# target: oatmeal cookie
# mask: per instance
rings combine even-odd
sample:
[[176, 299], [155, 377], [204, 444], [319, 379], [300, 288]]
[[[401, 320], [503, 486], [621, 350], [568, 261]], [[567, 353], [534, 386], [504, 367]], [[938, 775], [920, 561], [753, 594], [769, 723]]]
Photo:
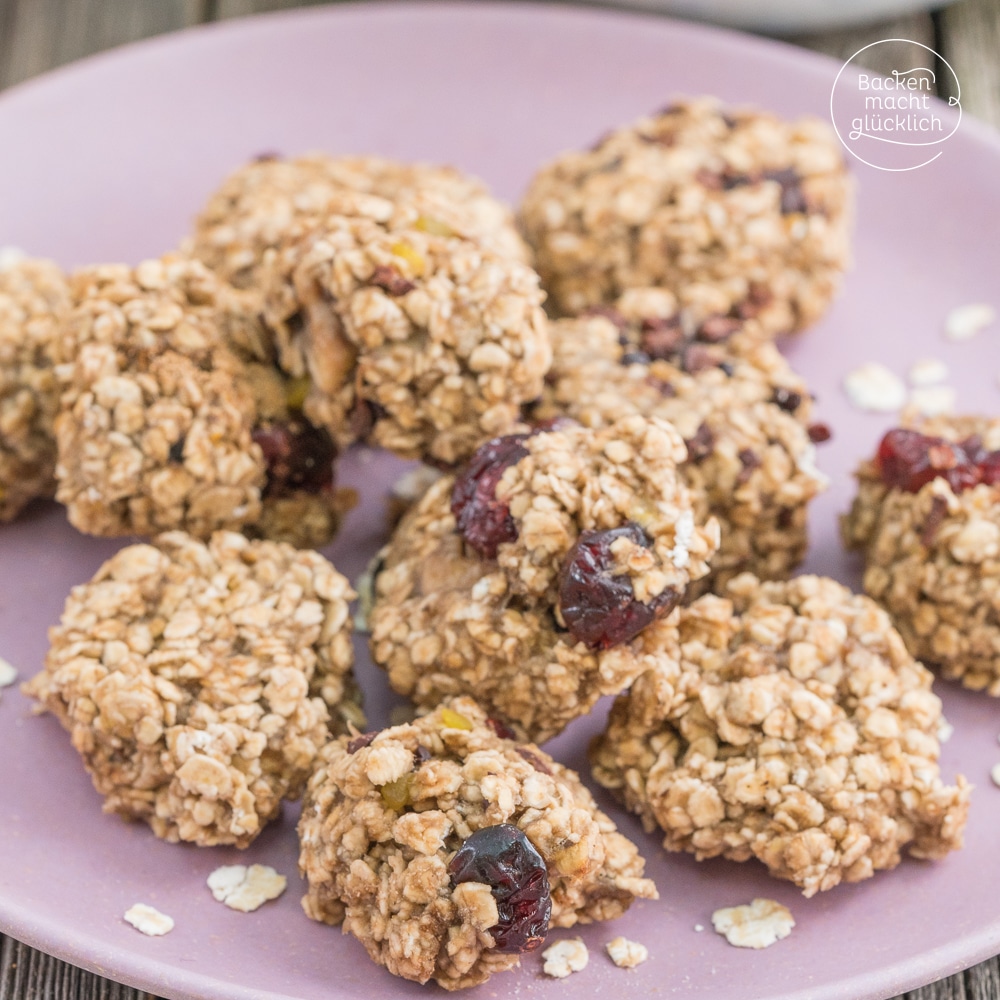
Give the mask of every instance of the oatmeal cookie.
[[134, 271], [123, 265], [107, 265], [81, 270], [70, 279], [75, 304], [60, 332], [63, 387], [60, 416], [56, 419], [58, 499], [67, 506], [70, 521], [82, 532], [99, 535], [150, 534], [177, 528], [205, 538], [215, 530], [244, 528], [303, 545], [326, 544], [349, 500], [334, 488], [333, 477], [334, 444], [326, 432], [311, 426], [295, 408], [295, 387], [271, 365], [249, 359], [266, 350], [251, 314], [240, 316], [240, 304], [202, 264], [174, 255], [140, 264]]
[[858, 471], [858, 494], [841, 527], [847, 545], [865, 553], [864, 590], [887, 609], [911, 652], [949, 679], [960, 679], [965, 686], [1000, 697], [1000, 419], [945, 416], [909, 421], [907, 425], [884, 435], [874, 459], [862, 463]]
[[328, 214], [337, 198], [344, 191], [375, 195], [392, 200], [403, 198], [418, 203], [417, 226], [430, 232], [468, 236], [501, 254], [525, 261], [528, 255], [508, 207], [493, 197], [482, 182], [451, 167], [403, 163], [379, 157], [332, 157], [321, 153], [288, 159], [268, 154], [235, 171], [211, 197], [196, 221], [194, 234], [187, 245], [188, 251], [238, 288], [254, 288], [259, 284], [261, 264], [268, 249], [279, 246], [294, 227], [303, 220]]
[[51, 638], [44, 669], [23, 687], [68, 729], [107, 811], [147, 822], [157, 836], [172, 841], [247, 846], [279, 811], [281, 800], [300, 796], [317, 752], [332, 733], [345, 732], [347, 722], [364, 726], [358, 690], [353, 680], [348, 603], [354, 596], [347, 581], [320, 555], [273, 542], [252, 541], [237, 533], [219, 532], [206, 544], [180, 532], [168, 532], [149, 544], [127, 546], [103, 565], [91, 581], [73, 589]]
[[310, 918], [342, 926], [362, 942], [372, 959], [396, 975], [423, 983], [432, 979], [448, 990], [475, 985], [519, 963], [518, 954], [539, 948], [548, 930], [619, 917], [636, 898], [658, 898], [653, 883], [643, 877], [644, 862], [634, 845], [616, 830], [575, 774], [532, 745], [520, 744], [470, 698], [457, 696], [410, 724], [331, 742], [322, 750], [306, 791], [300, 823], [300, 870], [309, 882], [303, 906]]
[[367, 195], [344, 195], [338, 202], [337, 213], [294, 231], [279, 250], [270, 255], [262, 283], [266, 291], [264, 317], [277, 338], [280, 365], [291, 377], [311, 380], [303, 411], [312, 422], [327, 429], [340, 448], [362, 439], [407, 458], [423, 458], [436, 464], [456, 465], [486, 438], [507, 431], [517, 418], [519, 405], [538, 396], [551, 356], [537, 275], [527, 266], [459, 236], [439, 234], [422, 225], [418, 208]]
[[69, 292], [63, 273], [54, 263], [25, 257], [8, 251], [0, 260], [0, 522], [12, 520], [31, 499], [54, 495], [56, 454], [54, 430], [59, 394], [53, 368], [52, 346], [60, 319], [69, 307]]
[[571, 316], [594, 304], [611, 303], [627, 288], [657, 286], [679, 293], [690, 282], [716, 286], [736, 301], [755, 304], [763, 331], [773, 336], [806, 327], [822, 314], [836, 290], [849, 257], [851, 190], [841, 149], [829, 125], [812, 117], [789, 123], [758, 110], [724, 108], [711, 99], [681, 101], [631, 125], [608, 134], [588, 151], [566, 153], [541, 169], [530, 186], [521, 208], [521, 221], [555, 314]]
[[727, 599], [708, 594], [679, 612], [679, 649], [670, 650], [613, 705], [606, 731], [591, 746], [594, 777], [640, 816], [647, 830], [662, 829], [667, 850], [692, 852], [700, 859], [722, 856], [739, 861], [758, 858], [774, 876], [795, 882], [809, 896], [843, 882], [856, 882], [899, 863], [902, 850], [917, 858], [937, 858], [961, 846], [970, 788], [960, 775], [953, 786], [942, 783], [938, 768], [940, 701], [931, 691], [931, 673], [911, 657], [885, 613], [867, 597], [854, 595], [833, 580], [807, 576], [787, 582], [762, 583], [747, 573], [730, 582]]
[[710, 575], [688, 591], [689, 599], [708, 589], [718, 589], [739, 572], [750, 571], [765, 579], [785, 579], [802, 559], [807, 543], [807, 505], [827, 484], [816, 467], [814, 442], [830, 434], [824, 426], [810, 423], [812, 405], [808, 389], [771, 343], [759, 339], [754, 318], [742, 318], [729, 309], [729, 300], [702, 287], [685, 289], [682, 301], [663, 289], [634, 289], [592, 315], [555, 321], [549, 326], [554, 358], [541, 399], [530, 409], [533, 419], [549, 419], [562, 414], [595, 429], [631, 413], [670, 421], [685, 440], [688, 452], [680, 472], [691, 491], [698, 519], [717, 516], [721, 529], [721, 547], [712, 560]]
[[421, 706], [433, 707], [446, 695], [468, 693], [521, 734], [542, 743], [592, 707], [600, 696], [621, 691], [647, 666], [661, 629], [673, 629], [669, 613], [682, 598], [690, 581], [703, 577], [719, 540], [717, 523], [696, 520], [688, 493], [677, 477], [677, 463], [685, 455], [682, 441], [669, 423], [632, 416], [595, 431], [575, 425], [545, 431], [510, 435], [486, 442], [457, 476], [447, 476], [432, 485], [403, 520], [384, 552], [375, 584], [376, 600], [369, 616], [373, 659], [387, 670], [391, 686]]

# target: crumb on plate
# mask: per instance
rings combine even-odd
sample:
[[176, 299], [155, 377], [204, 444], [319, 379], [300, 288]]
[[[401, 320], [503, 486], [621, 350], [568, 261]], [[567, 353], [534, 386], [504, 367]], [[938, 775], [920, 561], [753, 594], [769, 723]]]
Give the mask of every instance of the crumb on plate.
[[642, 944], [628, 939], [623, 936], [619, 936], [606, 943], [606, 951], [616, 966], [623, 968], [633, 968], [649, 959], [649, 950]]
[[756, 898], [750, 904], [718, 909], [712, 915], [713, 926], [718, 933], [726, 937], [728, 942], [737, 947], [760, 949], [767, 947], [788, 936], [796, 923], [788, 908], [771, 899]]
[[230, 908], [242, 912], [252, 912], [268, 901], [278, 898], [286, 889], [287, 879], [270, 866], [258, 864], [247, 866], [238, 864], [219, 867], [210, 874], [207, 880], [207, 884], [215, 899], [223, 903]]
[[587, 965], [589, 960], [589, 952], [581, 938], [559, 940], [546, 949], [542, 954], [544, 961], [543, 971], [546, 975], [556, 978], [565, 978], [574, 972], [582, 971]]
[[162, 936], [170, 932], [175, 926], [174, 921], [171, 917], [144, 903], [136, 903], [127, 910], [123, 916], [124, 920], [143, 934], [149, 936]]

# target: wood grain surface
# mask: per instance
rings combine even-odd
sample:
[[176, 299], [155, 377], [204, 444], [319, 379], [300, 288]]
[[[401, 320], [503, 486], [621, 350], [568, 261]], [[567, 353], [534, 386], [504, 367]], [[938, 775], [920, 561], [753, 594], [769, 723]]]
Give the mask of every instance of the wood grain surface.
[[[95, 52], [195, 24], [251, 15], [255, 13], [318, 4], [281, 0], [0, 0], [0, 89]], [[1000, 129], [1000, 2], [996, 0], [960, 0], [944, 10], [842, 31], [795, 36], [788, 41], [845, 60], [870, 42], [888, 38], [908, 38], [934, 48], [956, 69], [960, 82], [963, 109]], [[74, 967], [0, 934], [0, 1000], [156, 1000], [151, 995], [107, 980]], [[906, 994], [906, 1000], [1000, 1000], [1000, 958], [994, 958], [966, 971]], [[885, 73], [894, 66], [873, 59], [864, 64]]]

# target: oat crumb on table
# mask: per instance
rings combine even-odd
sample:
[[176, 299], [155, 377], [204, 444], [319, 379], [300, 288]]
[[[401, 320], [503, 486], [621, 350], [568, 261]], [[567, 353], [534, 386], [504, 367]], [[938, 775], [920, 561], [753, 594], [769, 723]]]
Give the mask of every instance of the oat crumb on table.
[[575, 972], [582, 971], [587, 965], [589, 961], [589, 952], [582, 939], [577, 938], [563, 939], [549, 946], [541, 955], [544, 960], [543, 971], [546, 975], [555, 978], [565, 978]]
[[145, 903], [136, 903], [125, 912], [123, 919], [140, 932], [148, 936], [161, 936], [170, 932], [175, 926], [174, 919]]
[[0, 688], [6, 687], [11, 685], [16, 681], [18, 674], [17, 670], [8, 662], [0, 657]]
[[717, 910], [712, 913], [713, 926], [718, 933], [726, 937], [728, 942], [737, 947], [759, 949], [767, 947], [788, 936], [796, 924], [788, 908], [770, 899], [756, 898], [751, 903]]
[[972, 338], [992, 324], [996, 318], [996, 310], [992, 305], [981, 303], [975, 303], [953, 308], [947, 315], [945, 321], [945, 335], [952, 341], [964, 341]]
[[623, 968], [634, 968], [646, 961], [649, 957], [648, 949], [642, 944], [628, 939], [622, 936], [618, 936], [609, 941], [605, 946], [608, 954], [616, 966]]
[[211, 873], [206, 882], [215, 899], [232, 909], [244, 912], [252, 912], [268, 901], [278, 898], [287, 888], [287, 879], [270, 866], [258, 864], [249, 866], [241, 865], [222, 866]]
[[907, 390], [904, 381], [884, 365], [874, 362], [868, 362], [851, 371], [844, 379], [844, 388], [851, 402], [860, 409], [875, 412], [893, 412], [902, 409], [907, 400]]

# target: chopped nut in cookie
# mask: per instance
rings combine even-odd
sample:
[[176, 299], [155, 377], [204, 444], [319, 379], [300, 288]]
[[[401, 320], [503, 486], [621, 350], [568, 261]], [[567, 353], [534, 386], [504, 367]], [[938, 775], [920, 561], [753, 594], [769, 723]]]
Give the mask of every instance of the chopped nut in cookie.
[[618, 917], [635, 898], [656, 898], [655, 886], [642, 876], [644, 864], [636, 849], [598, 808], [578, 777], [535, 746], [499, 734], [505, 729], [468, 697], [456, 697], [415, 720], [377, 732], [332, 740], [321, 752], [305, 796], [299, 828], [300, 868], [309, 886], [302, 906], [312, 919], [341, 925], [364, 945], [372, 959], [395, 975], [423, 983], [432, 979], [448, 990], [484, 983], [493, 973], [517, 966], [520, 955], [541, 948], [549, 930]]
[[575, 972], [582, 971], [587, 965], [589, 961], [589, 952], [582, 939], [577, 938], [563, 939], [551, 945], [544, 951], [542, 956], [544, 960], [543, 971], [546, 975], [556, 978], [565, 978]]
[[149, 936], [161, 936], [170, 932], [175, 926], [174, 920], [148, 904], [136, 903], [125, 912], [123, 919], [143, 934]]
[[718, 933], [726, 937], [728, 942], [737, 947], [760, 949], [767, 947], [788, 936], [796, 923], [788, 908], [770, 899], [756, 898], [751, 903], [717, 910], [712, 915], [713, 926]]
[[253, 541], [234, 533], [218, 532], [207, 543], [173, 531], [147, 544], [127, 546], [105, 563], [90, 582], [73, 588], [58, 625], [50, 630], [50, 648], [44, 668], [23, 687], [68, 729], [107, 811], [147, 822], [157, 836], [171, 841], [248, 846], [280, 809], [282, 800], [300, 795], [316, 753], [331, 735], [364, 722], [353, 677], [348, 603], [354, 596], [346, 579], [319, 553], [299, 551], [284, 543]]

